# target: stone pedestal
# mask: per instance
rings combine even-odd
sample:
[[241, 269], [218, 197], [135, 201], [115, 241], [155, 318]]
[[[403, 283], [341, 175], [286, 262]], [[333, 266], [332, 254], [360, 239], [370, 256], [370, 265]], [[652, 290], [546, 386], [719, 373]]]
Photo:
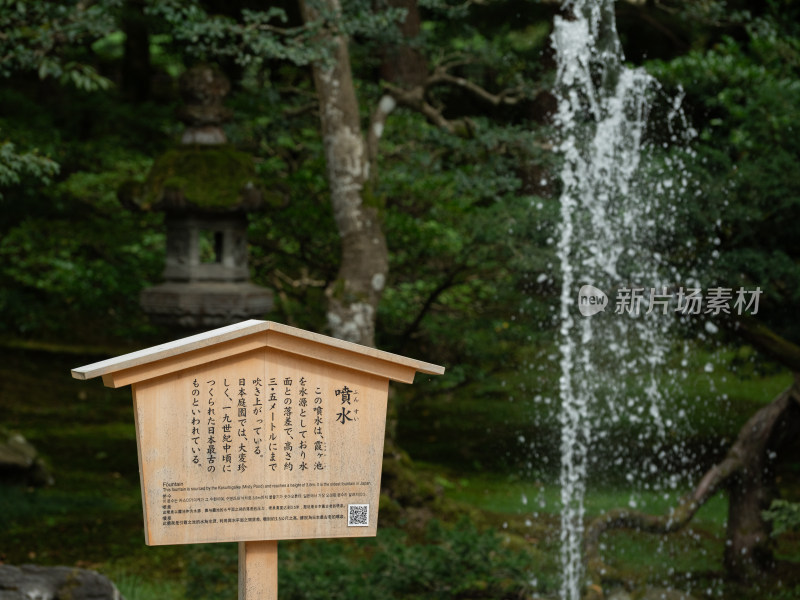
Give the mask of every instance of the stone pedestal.
[[214, 328], [248, 319], [255, 315], [263, 315], [273, 307], [273, 295], [271, 291], [250, 282], [167, 282], [144, 290], [139, 298], [143, 308], [153, 321], [159, 324], [190, 329], [201, 329]]

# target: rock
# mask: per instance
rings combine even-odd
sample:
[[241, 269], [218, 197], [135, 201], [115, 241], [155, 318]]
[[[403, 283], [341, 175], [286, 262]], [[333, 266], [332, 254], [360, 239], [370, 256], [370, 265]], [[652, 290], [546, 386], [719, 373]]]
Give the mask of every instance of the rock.
[[24, 565], [20, 567], [0, 565], [0, 600], [125, 600], [114, 584], [107, 578], [94, 571], [63, 566], [55, 567], [44, 567], [33, 565]]
[[615, 590], [608, 596], [608, 600], [633, 600], [633, 597], [629, 593], [624, 590]]
[[39, 456], [36, 450], [21, 434], [0, 428], [0, 482], [19, 483], [27, 485], [51, 485], [55, 482]]

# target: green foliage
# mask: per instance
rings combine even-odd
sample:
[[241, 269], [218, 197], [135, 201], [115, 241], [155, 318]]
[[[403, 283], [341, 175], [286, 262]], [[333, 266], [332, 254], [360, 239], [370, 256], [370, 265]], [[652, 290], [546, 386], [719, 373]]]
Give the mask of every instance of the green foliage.
[[[538, 287], [537, 280], [553, 257], [546, 241], [553, 231], [555, 204], [521, 192], [526, 179], [532, 176], [519, 165], [540, 160], [531, 144], [531, 132], [520, 126], [499, 127], [477, 119], [475, 137], [464, 139], [446, 134], [424, 123], [417, 115], [398, 114], [388, 125], [384, 140], [386, 158], [380, 166], [382, 178], [376, 192], [387, 199], [385, 222], [391, 253], [390, 282], [378, 311], [384, 344], [406, 353], [413, 346], [427, 348], [425, 353], [455, 367], [435, 385], [448, 387], [464, 380], [458, 365], [470, 365], [472, 381], [485, 379], [499, 365], [515, 365], [531, 331], [522, 325], [510, 327], [509, 323], [529, 323], [550, 328], [548, 298], [537, 298], [528, 303], [526, 295]], [[415, 132], [416, 141], [410, 142], [408, 133]]]
[[19, 154], [13, 143], [7, 141], [0, 143], [0, 201], [3, 200], [3, 188], [21, 184], [24, 178], [30, 178], [43, 184], [47, 185], [59, 170], [58, 164], [46, 157], [42, 156], [35, 151]]
[[191, 546], [186, 572], [186, 597], [201, 600], [220, 600], [230, 597], [232, 590], [237, 589], [237, 580], [238, 548], [236, 544], [204, 544]]
[[[429, 523], [423, 543], [410, 543], [406, 534], [391, 528], [382, 528], [375, 539], [346, 541], [322, 540], [282, 543], [279, 553], [279, 585], [281, 597], [290, 600], [355, 600], [381, 598], [443, 600], [463, 598], [490, 599], [517, 598], [528, 591], [532, 566], [530, 554], [507, 546], [494, 530], [480, 531], [469, 521], [463, 520], [454, 526], [447, 526], [434, 520]], [[199, 600], [213, 600], [229, 597], [236, 584], [236, 548], [231, 545], [207, 545], [196, 548], [188, 568], [187, 596]]]
[[123, 4], [122, 0], [102, 0], [90, 3], [75, 1], [64, 2], [1, 0], [0, 7], [0, 55], [4, 57], [0, 65], [0, 75], [7, 77], [18, 71], [36, 71], [40, 79], [54, 78], [63, 84], [71, 84], [82, 90], [108, 89], [110, 81], [99, 74], [93, 65], [70, 58], [76, 55], [75, 48], [107, 35], [116, 26], [114, 14]]
[[158, 233], [159, 217], [125, 211], [116, 198], [117, 188], [126, 180], [143, 178], [152, 163], [146, 155], [156, 149], [161, 116], [158, 111], [147, 111], [153, 122], [142, 124], [130, 108], [112, 103], [109, 98], [64, 88], [44, 98], [30, 97], [25, 86], [15, 89], [5, 89], [0, 96], [3, 115], [0, 126], [29, 147], [40, 146], [61, 165], [52, 181], [28, 177], [4, 191], [0, 245], [0, 310], [5, 315], [0, 330], [5, 334], [43, 337], [68, 336], [81, 321], [95, 322], [85, 341], [111, 335], [125, 336], [149, 330], [138, 304], [138, 292], [148, 282], [156, 281], [163, 266], [163, 234]]
[[[304, 328], [319, 329], [325, 321], [325, 287], [336, 275], [339, 257], [339, 241], [328, 195], [322, 141], [318, 131], [318, 118], [313, 112], [300, 110], [296, 116], [287, 118], [284, 110], [293, 111], [305, 100], [292, 93], [282, 93], [278, 86], [264, 86], [248, 78], [246, 90], [232, 98], [230, 103], [239, 117], [229, 130], [230, 140], [255, 156], [257, 176], [273, 200], [279, 199], [270, 208], [250, 215], [250, 263], [255, 281], [276, 291], [276, 307], [270, 318]], [[296, 86], [305, 93], [311, 93], [309, 80], [293, 80], [297, 73], [281, 70], [274, 76], [287, 78], [287, 86]]]
[[116, 187], [143, 164], [117, 164], [117, 171], [99, 174], [77, 173], [54, 187], [51, 193], [53, 207], [37, 215], [30, 215], [7, 230], [0, 243], [2, 291], [0, 295], [0, 308], [6, 316], [1, 327], [6, 332], [37, 333], [62, 333], [74, 324], [55, 316], [69, 314], [99, 320], [110, 320], [117, 333], [129, 332], [139, 320], [138, 293], [144, 283], [153, 279], [162, 265], [161, 250], [164, 236], [151, 231], [156, 221], [150, 216], [135, 215], [124, 210], [116, 201]]
[[114, 582], [125, 600], [151, 600], [155, 599], [162, 600], [186, 600], [184, 587], [180, 582], [170, 581], [153, 580], [144, 576], [124, 574], [117, 576], [113, 573], [103, 573]]
[[317, 27], [286, 26], [287, 14], [282, 8], [272, 7], [264, 11], [241, 9], [241, 20], [229, 15], [208, 13], [201, 2], [165, 1], [156, 0], [148, 3], [147, 14], [158, 17], [169, 23], [175, 43], [187, 49], [193, 56], [205, 60], [233, 59], [239, 66], [260, 65], [268, 60], [275, 59], [287, 60], [298, 65], [305, 65], [321, 57], [319, 44], [312, 43], [317, 31]]
[[669, 62], [652, 63], [651, 69], [669, 87], [681, 87], [685, 93], [684, 105], [698, 133], [696, 160], [688, 165], [692, 175], [701, 183], [702, 195], [689, 205], [683, 226], [686, 238], [695, 240], [695, 263], [703, 280], [732, 287], [760, 287], [765, 293], [759, 317], [794, 341], [800, 334], [794, 317], [800, 305], [800, 256], [796, 241], [800, 235], [800, 173], [796, 167], [800, 156], [800, 142], [794, 132], [800, 128], [800, 31], [797, 26], [797, 6], [771, 1], [757, 18], [744, 13], [729, 16], [738, 24], [737, 38], [724, 37], [708, 49], [698, 49]]
[[800, 503], [785, 501], [787, 500], [773, 500], [768, 510], [762, 512], [763, 519], [772, 522], [772, 535], [776, 537], [786, 532], [795, 531], [800, 531]]
[[[449, 121], [464, 124], [454, 137], [401, 106], [388, 117], [368, 200], [381, 208], [391, 254], [390, 276], [379, 312], [379, 347], [447, 364], [447, 376], [399, 391], [399, 439], [414, 455], [474, 468], [518, 469], [544, 479], [557, 468], [553, 309], [558, 284], [552, 254], [558, 210], [547, 116], [549, 3], [422, 0], [422, 35], [408, 42], [434, 67], [443, 66], [492, 92], [509, 89], [525, 98], [516, 105], [493, 106], [463, 87], [442, 85], [428, 90], [426, 98]], [[148, 103], [125, 104], [107, 83], [119, 80], [126, 53], [118, 0], [90, 2], [0, 2], [0, 67], [8, 82], [0, 94], [0, 183], [3, 195], [0, 224], [0, 333], [36, 338], [81, 339], [82, 343], [148, 333], [137, 293], [160, 276], [164, 240], [158, 217], [123, 211], [115, 194], [123, 181], [142, 183], [153, 159], [174, 145], [178, 129], [169, 92]], [[305, 27], [290, 4], [254, 10], [251, 2], [149, 1], [150, 56], [165, 90], [174, 89], [174, 77], [197, 57], [218, 61], [232, 80], [235, 121], [225, 126], [233, 146], [254, 157], [257, 179], [284, 202], [251, 217], [251, 263], [254, 279], [276, 291], [274, 319], [317, 331], [325, 327], [325, 288], [337, 277], [340, 244], [330, 208], [315, 94], [306, 65], [330, 55], [315, 37], [326, 32], [347, 32], [364, 124], [384, 92], [379, 76], [381, 63], [401, 41], [396, 26], [405, 12], [365, 0], [344, 3], [344, 14], [321, 13], [320, 20]], [[698, 137], [690, 173], [701, 181], [703, 194], [689, 204], [677, 236], [663, 242], [665, 257], [696, 267], [709, 282], [762, 287], [769, 301], [762, 314], [785, 333], [794, 327], [800, 290], [798, 170], [798, 14], [793, 2], [769, 2], [755, 11], [705, 1], [697, 4], [688, 54], [649, 66], [672, 89], [682, 88]], [[134, 572], [122, 585], [132, 597], [179, 597], [186, 574], [187, 598], [230, 597], [235, 588], [236, 552], [233, 545], [143, 549], [129, 396], [78, 398], [65, 383], [34, 397], [42, 367], [15, 362], [16, 352], [2, 361], [25, 380], [2, 378], [5, 414], [53, 459], [61, 488], [41, 491], [2, 490], [6, 550], [16, 562], [35, 550], [42, 561], [119, 560]], [[384, 528], [376, 540], [282, 543], [281, 594], [289, 598], [501, 598], [528, 595], [531, 576], [554, 579], [554, 564], [533, 563], [527, 550], [511, 550], [498, 535], [463, 523], [453, 529], [432, 523], [423, 542]], [[668, 434], [682, 460], [713, 461], [769, 388], [786, 386], [785, 378], [754, 373], [749, 378], [686, 379], [669, 410], [689, 412], [692, 429]], [[205, 173], [220, 184], [213, 202], [228, 203], [244, 181], [245, 154], [236, 153], [224, 173]], [[461, 495], [509, 513], [527, 488], [503, 481], [501, 500], [476, 485]], [[656, 540], [613, 540], [622, 565], [655, 555]], [[627, 483], [588, 501], [590, 512], [625, 503]], [[607, 434], [622, 449], [637, 435], [629, 420]], [[539, 485], [527, 495], [541, 495], [548, 511], [558, 503], [553, 490]], [[64, 372], [79, 361], [47, 357], [47, 368]], [[796, 514], [778, 506], [774, 522], [792, 525]], [[535, 537], [555, 537], [555, 525], [535, 523]], [[659, 490], [646, 500], [661, 509], [673, 502]], [[722, 541], [703, 537], [702, 556], [712, 544], [721, 557]], [[692, 356], [687, 370], [701, 372], [705, 360]], [[724, 507], [721, 499], [711, 506], [715, 526]], [[653, 142], [673, 143], [663, 132], [654, 131]], [[161, 181], [183, 186], [171, 171]], [[111, 523], [123, 535], [105, 537]], [[207, 162], [189, 168], [206, 172]], [[706, 409], [723, 392], [727, 398]], [[695, 553], [678, 557], [694, 563]]]
[[[496, 356], [506, 356], [521, 334], [509, 326], [508, 312], [516, 312], [532, 282], [545, 268], [547, 251], [528, 253], [526, 236], [533, 231], [534, 245], [544, 246], [552, 215], [539, 224], [528, 210], [533, 198], [519, 194], [528, 172], [527, 161], [546, 162], [541, 151], [537, 156], [519, 113], [513, 111], [496, 122], [483, 116], [468, 94], [436, 91], [436, 96], [470, 112], [471, 139], [454, 140], [424, 123], [419, 117], [397, 110], [388, 123], [397, 139], [384, 138], [389, 156], [379, 167], [381, 176], [371, 192], [376, 202], [387, 206], [384, 214], [392, 251], [392, 279], [381, 314], [383, 346], [400, 351], [423, 340], [432, 350], [445, 347], [461, 323], [461, 311], [483, 325], [449, 352], [454, 362], [490, 361], [482, 349], [497, 348]], [[327, 50], [311, 39], [323, 29], [352, 35], [355, 71], [365, 79], [358, 83], [365, 117], [383, 92], [368, 78], [383, 45], [400, 43], [396, 24], [406, 11], [361, 1], [346, 3], [343, 14], [320, 13], [320, 21], [302, 27], [294, 13], [276, 6], [259, 12], [238, 6], [213, 12], [204, 2], [149, 2], [146, 7], [150, 25], [174, 57], [207, 57], [247, 68], [232, 73], [242, 79], [235, 103], [238, 120], [227, 129], [231, 140], [255, 156], [259, 178], [271, 186], [271, 191], [290, 200], [266, 214], [252, 216], [252, 262], [255, 280], [276, 289], [278, 303], [274, 318], [317, 330], [324, 321], [325, 286], [336, 277], [339, 244], [331, 216], [324, 177], [324, 159], [315, 114], [302, 111], [312, 90], [305, 73], [291, 66], [325, 58]], [[536, 70], [521, 57], [540, 46], [520, 43], [527, 36], [498, 21], [491, 25], [502, 33], [496, 36], [478, 33], [475, 16], [461, 10], [464, 19], [454, 19], [449, 8], [426, 6], [431, 18], [417, 42], [435, 63], [448, 54], [479, 55], [479, 61], [465, 60], [460, 72], [493, 89], [517, 85]], [[14, 285], [30, 291], [23, 299], [19, 289], [13, 293], [16, 306], [36, 306], [47, 297], [63, 293], [71, 303], [86, 296], [86, 307], [102, 302], [103, 290], [121, 289], [119, 285], [89, 283], [91, 290], [68, 289], [69, 273], [113, 278], [113, 261], [83, 269], [84, 254], [72, 239], [63, 245], [61, 260], [41, 257], [47, 268], [28, 259], [9, 271]], [[100, 176], [94, 156], [102, 156], [110, 146], [131, 147], [125, 133], [138, 130], [146, 119], [132, 118], [109, 98], [93, 106], [111, 117], [112, 111], [123, 112], [117, 131], [95, 131], [91, 142], [84, 134], [64, 145], [69, 128], [56, 127], [49, 146], [69, 156], [63, 176], [78, 168]], [[78, 56], [89, 65], [100, 55], [107, 65], [125, 58], [119, 31], [107, 23], [101, 27], [83, 13], [49, 14], [43, 9], [30, 22], [64, 19], [83, 20], [93, 53]], [[189, 179], [174, 173], [174, 160], [163, 170], [156, 164], [157, 187], [188, 184]], [[39, 116], [41, 124], [15, 128], [13, 139], [51, 126]], [[153, 276], [131, 277], [127, 291], [132, 309], [136, 289]], [[36, 220], [12, 236], [16, 246], [35, 234]], [[225, 169], [223, 189], [234, 196], [240, 186], [228, 176], [235, 170]], [[404, 136], [414, 145], [409, 164], [402, 158]], [[37, 331], [45, 320], [38, 318], [25, 326], [25, 331]], [[501, 346], [492, 343], [498, 332], [510, 334]], [[134, 253], [146, 256], [155, 248], [147, 243]], [[453, 368], [454, 382], [462, 381], [466, 371]], [[58, 236], [67, 229], [50, 226], [50, 234]], [[522, 274], [513, 271], [534, 255]], [[194, 164], [190, 171], [210, 173]], [[126, 238], [117, 230], [113, 239]], [[29, 215], [19, 214], [19, 225]]]
[[[235, 544], [145, 546], [142, 537], [142, 513], [135, 435], [129, 390], [75, 383], [68, 370], [103, 357], [0, 347], [0, 403], [4, 424], [23, 433], [52, 466], [57, 485], [36, 490], [24, 487], [0, 486], [0, 515], [4, 560], [8, 564], [87, 564], [112, 578], [131, 600], [210, 600], [236, 597], [237, 549]], [[498, 532], [480, 530], [467, 523], [429, 526], [427, 534], [408, 535], [382, 526], [376, 538], [279, 542], [279, 590], [290, 598], [403, 598], [504, 598], [557, 597], [558, 584], [558, 489], [538, 480], [488, 473], [441, 477], [442, 468], [433, 466], [446, 496], [457, 498], [482, 511], [484, 520], [494, 524]], [[629, 535], [622, 532], [607, 536], [604, 556], [626, 570], [632, 580], [647, 572], [658, 585], [691, 590], [700, 599], [706, 588], [720, 589], [720, 567], [724, 546], [725, 496], [720, 495], [702, 509], [690, 530], [666, 540], [644, 533]], [[790, 598], [799, 582], [797, 564], [789, 562], [780, 577], [787, 594], [769, 587], [759, 592], [750, 587], [722, 597], [757, 599]], [[627, 502], [630, 485], [602, 486], [587, 497], [587, 513], [592, 515]], [[673, 499], [652, 491], [642, 494], [647, 510], [665, 511]], [[482, 418], [484, 426], [495, 428], [503, 417], [489, 413]], [[700, 432], [707, 446], [718, 446], [716, 435]], [[714, 570], [697, 573], [697, 565]], [[796, 546], [791, 535], [782, 540]], [[729, 427], [727, 435], [735, 435], [736, 427]]]
[[405, 18], [405, 10], [379, 3], [378, 7], [364, 0], [351, 0], [335, 11], [326, 3], [309, 0], [308, 6], [317, 16], [314, 21], [307, 23], [293, 22], [283, 7], [271, 7], [265, 10], [246, 8], [226, 14], [211, 14], [203, 2], [163, 1], [148, 2], [147, 14], [158, 17], [169, 23], [174, 42], [188, 51], [192, 56], [205, 60], [231, 60], [241, 67], [262, 67], [270, 60], [284, 60], [297, 65], [307, 65], [316, 61], [328, 61], [331, 56], [331, 47], [327, 39], [329, 35], [343, 34], [386, 44], [399, 41], [397, 24]]

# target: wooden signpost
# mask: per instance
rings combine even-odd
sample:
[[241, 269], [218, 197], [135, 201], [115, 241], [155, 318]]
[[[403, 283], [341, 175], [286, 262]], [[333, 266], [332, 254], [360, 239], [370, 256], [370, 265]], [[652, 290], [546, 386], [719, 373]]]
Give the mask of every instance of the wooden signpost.
[[75, 369], [71, 373], [78, 380], [101, 376], [106, 387], [132, 386], [146, 541], [150, 545], [238, 541], [239, 545], [239, 600], [277, 599], [277, 539], [376, 536], [388, 386], [389, 380], [412, 383], [416, 373], [443, 374], [442, 367], [271, 322], [251, 320]]

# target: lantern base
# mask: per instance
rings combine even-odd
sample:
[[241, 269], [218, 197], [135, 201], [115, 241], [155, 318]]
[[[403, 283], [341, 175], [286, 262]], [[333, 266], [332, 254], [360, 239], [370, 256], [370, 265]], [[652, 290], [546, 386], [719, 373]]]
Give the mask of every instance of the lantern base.
[[142, 291], [140, 298], [141, 305], [152, 321], [157, 324], [188, 329], [198, 329], [224, 326], [255, 317], [262, 316], [273, 308], [273, 294], [270, 290], [248, 282], [166, 282]]

